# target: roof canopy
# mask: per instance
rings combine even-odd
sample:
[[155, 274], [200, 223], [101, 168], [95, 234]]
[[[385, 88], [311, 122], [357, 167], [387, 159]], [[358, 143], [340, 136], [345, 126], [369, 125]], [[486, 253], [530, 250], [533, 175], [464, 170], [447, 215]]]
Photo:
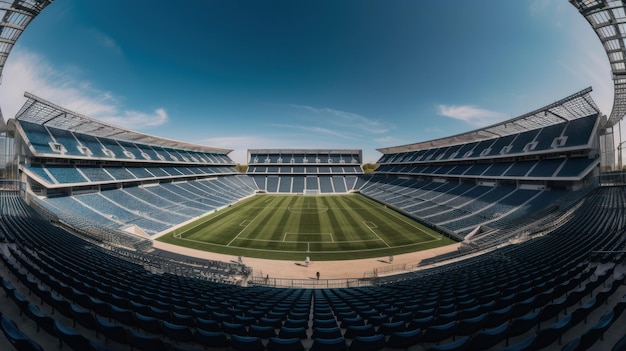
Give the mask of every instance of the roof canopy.
[[614, 82], [614, 99], [612, 111], [609, 117], [607, 126], [615, 125], [618, 122], [626, 115], [626, 9], [623, 1], [591, 0], [568, 0], [574, 6], [575, 6], [591, 25], [602, 43], [610, 63]]
[[[48, 5], [53, 1], [51, 0], [0, 0], [0, 84], [2, 77], [2, 73], [8, 57], [15, 43], [24, 30], [31, 21], [35, 17]], [[0, 111], [0, 132], [6, 131], [6, 124]]]
[[27, 100], [15, 117], [17, 120], [35, 123], [51, 127], [99, 137], [115, 139], [143, 144], [202, 152], [227, 154], [233, 150], [205, 146], [144, 134], [108, 124], [74, 112], [54, 104], [34, 95], [29, 93], [24, 93]]
[[441, 147], [490, 139], [523, 132], [528, 130], [532, 130], [555, 124], [588, 116], [599, 112], [599, 110], [589, 93], [593, 90], [589, 87], [579, 92], [546, 106], [518, 117], [493, 125], [469, 132], [439, 139], [406, 145], [376, 149], [382, 153], [386, 154], [411, 151]]
[[0, 78], [6, 61], [11, 50], [15, 43], [26, 27], [44, 8], [52, 2], [52, 0], [0, 0]]

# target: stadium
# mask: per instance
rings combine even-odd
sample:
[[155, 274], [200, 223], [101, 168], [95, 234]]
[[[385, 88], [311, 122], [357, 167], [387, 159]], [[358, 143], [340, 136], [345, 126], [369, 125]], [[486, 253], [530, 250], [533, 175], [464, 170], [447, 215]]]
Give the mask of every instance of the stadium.
[[[601, 111], [586, 88], [511, 119], [461, 134], [378, 149], [381, 155], [374, 173], [365, 173], [363, 150], [336, 148], [248, 148], [246, 172], [240, 171], [230, 155], [233, 150], [149, 135], [84, 115], [26, 91], [25, 103], [14, 117], [0, 120], [0, 140], [5, 158], [0, 181], [0, 276], [4, 293], [0, 307], [0, 344], [3, 350], [331, 350], [626, 350], [626, 211], [619, 125], [626, 112], [626, 5], [621, 1], [569, 0], [595, 31], [611, 64], [614, 92], [612, 111]], [[0, 73], [22, 31], [53, 2], [49, 0], [0, 0]]]

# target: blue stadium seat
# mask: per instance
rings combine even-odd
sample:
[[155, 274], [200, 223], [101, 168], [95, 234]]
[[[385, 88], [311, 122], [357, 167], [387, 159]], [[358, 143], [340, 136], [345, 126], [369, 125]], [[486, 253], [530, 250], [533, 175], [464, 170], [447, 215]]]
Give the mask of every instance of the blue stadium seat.
[[106, 339], [110, 339], [120, 343], [125, 344], [129, 342], [128, 330], [122, 326], [118, 324], [113, 323], [106, 321], [99, 317], [96, 317], [96, 323], [97, 331], [104, 335]]
[[298, 338], [299, 339], [306, 339], [307, 335], [306, 331], [304, 327], [291, 327], [283, 326], [279, 331], [278, 337], [284, 339]]
[[134, 323], [138, 328], [142, 329], [147, 332], [152, 333], [160, 333], [161, 329], [161, 320], [151, 317], [143, 315], [137, 312], [133, 314], [135, 318]]
[[420, 342], [422, 337], [422, 333], [420, 329], [413, 330], [402, 332], [396, 332], [392, 334], [387, 341], [386, 346], [393, 349], [407, 349], [412, 346], [416, 345]]
[[397, 332], [401, 332], [405, 331], [406, 327], [405, 322], [403, 321], [398, 321], [394, 322], [388, 322], [380, 324], [377, 331], [379, 333], [387, 336]]
[[0, 316], [0, 327], [7, 340], [11, 343], [16, 350], [21, 351], [43, 351], [43, 348], [20, 331], [20, 329], [16, 326], [14, 322], [5, 316]]
[[229, 344], [228, 340], [224, 334], [220, 332], [205, 331], [201, 329], [196, 329], [194, 336], [196, 341], [202, 345], [213, 348], [228, 348]]
[[161, 337], [157, 336], [148, 335], [135, 332], [131, 330], [128, 333], [128, 340], [132, 350], [135, 348], [145, 351], [163, 351], [167, 350], [167, 344], [163, 341]]
[[320, 338], [323, 339], [334, 339], [343, 337], [343, 336], [340, 329], [339, 328], [335, 326], [336, 327], [314, 327], [313, 332], [311, 338], [314, 339]]
[[88, 340], [80, 334], [73, 329], [65, 326], [60, 321], [54, 320], [54, 327], [55, 333], [59, 340], [59, 348], [64, 343], [74, 350], [87, 350], [90, 348]]
[[278, 337], [271, 337], [267, 345], [267, 351], [304, 351], [304, 347], [300, 339], [301, 338], [285, 338], [285, 339]]
[[431, 351], [454, 351], [475, 350], [481, 350], [478, 348], [473, 348], [474, 344], [470, 345], [470, 337], [466, 336], [446, 344], [440, 344], [432, 346], [426, 350]]
[[248, 335], [250, 336], [257, 337], [264, 339], [268, 339], [271, 337], [275, 337], [277, 336], [274, 327], [270, 326], [249, 325]]
[[385, 336], [381, 334], [377, 334], [373, 336], [359, 336], [355, 337], [350, 346], [350, 351], [376, 351], [380, 350], [385, 347]]
[[314, 340], [312, 345], [309, 351], [347, 351], [347, 346], [345, 340], [342, 338], [327, 339], [319, 338]]
[[233, 349], [237, 351], [265, 351], [265, 347], [260, 338], [256, 337], [246, 336], [241, 336], [235, 334], [231, 336], [230, 343]]
[[188, 326], [175, 324], [165, 321], [161, 322], [161, 330], [164, 335], [171, 339], [176, 341], [187, 342], [193, 341], [194, 337], [192, 331]]

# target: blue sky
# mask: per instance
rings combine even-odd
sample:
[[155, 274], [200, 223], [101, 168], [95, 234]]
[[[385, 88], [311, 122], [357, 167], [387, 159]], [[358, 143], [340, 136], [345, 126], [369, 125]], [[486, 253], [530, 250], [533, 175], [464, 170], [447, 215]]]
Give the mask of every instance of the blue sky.
[[150, 134], [201, 144], [235, 149], [231, 156], [237, 163], [244, 163], [247, 148], [363, 148], [365, 162], [375, 162], [380, 156], [376, 148], [419, 142], [465, 132], [523, 114], [589, 86], [594, 88], [593, 96], [605, 115], [611, 112], [613, 93], [609, 65], [598, 38], [581, 15], [565, 0], [504, 1], [500, 0], [394, 1], [353, 0], [279, 1], [234, 0], [230, 1], [188, 0], [183, 2], [108, 0], [56, 0], [37, 17], [22, 35], [7, 62], [0, 87], [0, 102], [5, 118], [13, 117], [24, 101], [23, 92], [28, 91], [66, 107], [104, 121]]

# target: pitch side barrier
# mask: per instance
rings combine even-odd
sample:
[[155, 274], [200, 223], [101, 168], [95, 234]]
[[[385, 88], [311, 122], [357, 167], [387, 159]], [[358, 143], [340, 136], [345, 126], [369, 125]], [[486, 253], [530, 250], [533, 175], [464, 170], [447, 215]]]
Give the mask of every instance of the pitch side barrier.
[[379, 279], [365, 278], [361, 279], [357, 278], [325, 279], [315, 279], [317, 278], [303, 279], [273, 278], [261, 273], [257, 273], [248, 280], [248, 286], [262, 286], [282, 288], [311, 289], [345, 288], [364, 287], [377, 285]]

